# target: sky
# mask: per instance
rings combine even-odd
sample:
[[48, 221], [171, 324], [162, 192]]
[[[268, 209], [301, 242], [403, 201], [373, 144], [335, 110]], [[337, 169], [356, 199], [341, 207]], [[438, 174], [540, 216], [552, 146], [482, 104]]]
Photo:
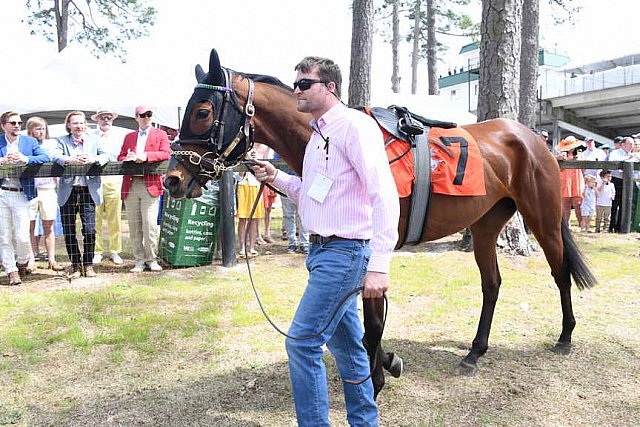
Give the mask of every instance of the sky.
[[[332, 58], [342, 67], [344, 77], [348, 76], [351, 36], [351, 0], [325, 0], [321, 2], [305, 0], [236, 0], [229, 2], [210, 0], [155, 0], [154, 4], [160, 12], [149, 37], [127, 43], [129, 64], [141, 70], [139, 76], [134, 76], [131, 88], [144, 83], [144, 73], [160, 73], [166, 75], [167, 82], [190, 88], [195, 81], [193, 68], [198, 62], [206, 68], [211, 48], [217, 48], [223, 65], [238, 71], [273, 75], [290, 84], [295, 77], [294, 66], [303, 56], [316, 55]], [[546, 0], [542, 0], [541, 44], [545, 47], [571, 56], [573, 66], [640, 52], [640, 39], [632, 36], [640, 7], [640, 3], [632, 0], [573, 0], [584, 8], [574, 19], [575, 25], [553, 26]], [[19, 76], [25, 68], [38, 69], [48, 63], [56, 54], [56, 46], [30, 34], [22, 21], [27, 15], [25, 0], [2, 0], [3, 11], [0, 15], [0, 34], [4, 43], [3, 80], [0, 84], [0, 97], [4, 86], [12, 82], [6, 77]], [[372, 94], [390, 92], [391, 61], [390, 47], [378, 33], [375, 37], [372, 61]], [[450, 48], [439, 65], [439, 74], [456, 64], [455, 54], [469, 39], [441, 38]], [[405, 43], [401, 48], [401, 91], [410, 92], [410, 47]], [[422, 71], [418, 93], [426, 93], [426, 71]], [[479, 19], [480, 10], [477, 6], [470, 14]], [[114, 60], [105, 57], [105, 67]], [[185, 88], [185, 103], [191, 91]], [[349, 89], [344, 78], [343, 93]], [[377, 29], [384, 26], [384, 22], [376, 22]], [[402, 30], [408, 31], [406, 20]], [[25, 92], [34, 89], [25, 87]]]

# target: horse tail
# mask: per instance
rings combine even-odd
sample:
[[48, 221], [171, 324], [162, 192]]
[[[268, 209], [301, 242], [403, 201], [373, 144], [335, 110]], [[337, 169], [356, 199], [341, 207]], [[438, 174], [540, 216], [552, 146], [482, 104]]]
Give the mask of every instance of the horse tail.
[[567, 221], [563, 218], [561, 222], [561, 231], [563, 243], [563, 255], [570, 273], [578, 289], [582, 290], [586, 288], [591, 288], [597, 284], [597, 280], [591, 271], [585, 260], [584, 256], [578, 247], [573, 237]]

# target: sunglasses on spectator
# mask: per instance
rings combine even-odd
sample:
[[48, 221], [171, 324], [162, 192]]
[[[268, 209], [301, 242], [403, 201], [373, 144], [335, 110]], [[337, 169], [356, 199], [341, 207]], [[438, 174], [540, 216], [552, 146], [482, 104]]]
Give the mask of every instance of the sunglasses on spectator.
[[138, 118], [151, 118], [153, 114], [151, 111], [147, 111], [147, 112], [140, 114], [137, 115]]
[[325, 81], [316, 79], [300, 79], [302, 80], [295, 81], [293, 84], [294, 90], [297, 88], [301, 90], [301, 91], [305, 91], [309, 89], [313, 83], [320, 83], [327, 84], [328, 82], [329, 81]]
[[99, 116], [98, 119], [102, 120], [109, 121], [113, 120], [113, 116], [107, 115], [103, 116]]
[[11, 124], [13, 126], [20, 126], [24, 123], [21, 121], [8, 121], [7, 123]]

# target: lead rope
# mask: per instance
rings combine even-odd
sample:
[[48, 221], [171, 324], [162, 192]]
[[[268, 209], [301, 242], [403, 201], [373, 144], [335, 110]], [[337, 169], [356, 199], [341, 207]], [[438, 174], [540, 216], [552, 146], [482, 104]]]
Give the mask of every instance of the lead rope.
[[[302, 337], [298, 337], [292, 336], [280, 329], [270, 317], [267, 313], [262, 303], [254, 282], [249, 261], [249, 254], [247, 244], [251, 223], [266, 184], [263, 180], [260, 186], [258, 194], [252, 207], [245, 231], [244, 240], [244, 254], [251, 286], [256, 299], [259, 305], [261, 311], [268, 322], [277, 332], [287, 338], [298, 341], [309, 340], [317, 337], [326, 331], [337, 315], [339, 309], [351, 296], [358, 293], [363, 290], [362, 286], [357, 287], [345, 295], [339, 302], [325, 326], [317, 333]], [[386, 323], [388, 308], [388, 300], [386, 294], [382, 294], [385, 301], [385, 310], [382, 326], [381, 337], [383, 333]], [[344, 380], [347, 384], [359, 385], [371, 378], [373, 372], [370, 372], [366, 378], [359, 380]], [[374, 352], [374, 362], [377, 362], [378, 352]]]

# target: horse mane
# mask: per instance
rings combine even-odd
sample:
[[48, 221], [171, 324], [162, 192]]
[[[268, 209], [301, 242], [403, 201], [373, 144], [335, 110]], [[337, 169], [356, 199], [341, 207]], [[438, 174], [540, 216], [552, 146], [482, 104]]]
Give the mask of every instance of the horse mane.
[[272, 76], [260, 74], [238, 73], [239, 74], [246, 78], [254, 80], [256, 82], [263, 83], [275, 86], [286, 89], [292, 91], [293, 89], [287, 85], [277, 78]]

